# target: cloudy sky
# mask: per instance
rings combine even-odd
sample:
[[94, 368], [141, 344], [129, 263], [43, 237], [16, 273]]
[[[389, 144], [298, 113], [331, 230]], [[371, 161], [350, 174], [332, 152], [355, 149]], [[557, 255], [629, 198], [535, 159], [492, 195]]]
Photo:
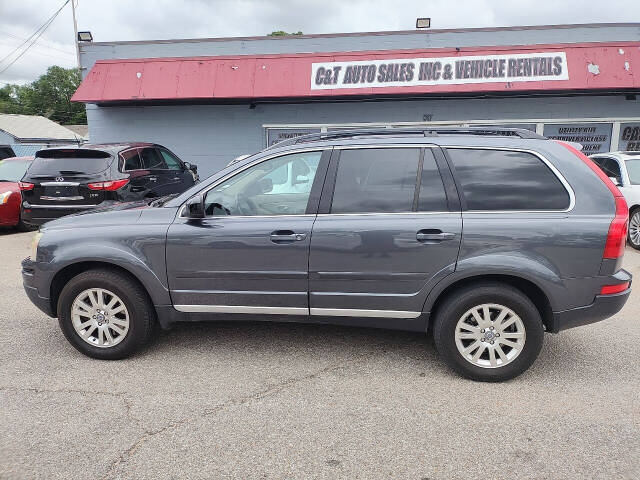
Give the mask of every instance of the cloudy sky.
[[[588, 0], [319, 0], [78, 0], [77, 18], [80, 30], [91, 30], [95, 41], [132, 40], [263, 35], [275, 30], [300, 31], [311, 34], [322, 33], [413, 29], [416, 17], [432, 17], [432, 28], [451, 28], [601, 22], [640, 22], [639, 0], [610, 0], [597, 2]], [[72, 66], [76, 65], [71, 8], [69, 3], [33, 47], [10, 67], [0, 74], [0, 86], [9, 83], [24, 83], [34, 80], [51, 65]], [[0, 0], [0, 60], [8, 55], [37, 29], [63, 4], [65, 0]], [[0, 73], [14, 59], [15, 55], [0, 63]]]

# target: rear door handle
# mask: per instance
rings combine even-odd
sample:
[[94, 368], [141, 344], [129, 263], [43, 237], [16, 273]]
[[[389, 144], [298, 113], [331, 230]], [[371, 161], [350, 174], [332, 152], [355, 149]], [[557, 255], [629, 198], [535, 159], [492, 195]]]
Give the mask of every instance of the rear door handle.
[[270, 233], [270, 240], [275, 243], [288, 243], [298, 241], [302, 241], [306, 239], [307, 235], [306, 233], [296, 233], [290, 230], [280, 230]]
[[440, 230], [430, 229], [426, 229], [417, 232], [416, 239], [421, 242], [433, 241], [438, 242], [448, 240], [455, 238], [455, 233], [443, 232]]

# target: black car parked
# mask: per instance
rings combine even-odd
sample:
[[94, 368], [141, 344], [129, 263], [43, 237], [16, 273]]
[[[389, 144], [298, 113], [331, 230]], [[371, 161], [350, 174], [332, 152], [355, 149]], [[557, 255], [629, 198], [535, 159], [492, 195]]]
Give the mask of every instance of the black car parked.
[[161, 145], [145, 143], [88, 145], [46, 149], [37, 152], [34, 160], [20, 184], [23, 200], [21, 217], [26, 224], [39, 225], [62, 216], [114, 203], [150, 199], [183, 192], [198, 182], [197, 167], [181, 160], [169, 150]]
[[16, 157], [15, 153], [11, 147], [12, 146], [6, 145], [0, 145], [0, 160], [7, 158]]

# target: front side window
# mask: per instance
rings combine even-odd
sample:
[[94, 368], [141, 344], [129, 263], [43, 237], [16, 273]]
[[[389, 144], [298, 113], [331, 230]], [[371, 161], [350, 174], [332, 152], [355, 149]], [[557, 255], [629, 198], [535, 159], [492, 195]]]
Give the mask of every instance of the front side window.
[[448, 148], [448, 152], [451, 158], [469, 210], [563, 210], [569, 207], [570, 199], [567, 191], [559, 179], [541, 159], [534, 155], [526, 152], [483, 149]]
[[245, 216], [268, 215], [297, 215], [305, 213], [311, 190], [322, 153], [318, 151], [288, 154], [262, 162], [247, 169], [209, 190], [205, 198], [205, 211], [207, 216], [224, 215]]
[[373, 148], [369, 149], [346, 149], [341, 152], [337, 172], [331, 209], [331, 213], [339, 214], [354, 213], [378, 213], [411, 212], [413, 208], [420, 154], [420, 150], [416, 148]]
[[172, 154], [168, 151], [164, 149], [158, 149], [161, 155], [169, 170], [182, 170], [182, 166], [180, 161]]

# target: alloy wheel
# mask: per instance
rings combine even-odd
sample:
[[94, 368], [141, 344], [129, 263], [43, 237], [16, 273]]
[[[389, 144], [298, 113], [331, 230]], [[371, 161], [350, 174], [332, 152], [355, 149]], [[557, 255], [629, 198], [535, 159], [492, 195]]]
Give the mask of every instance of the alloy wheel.
[[455, 334], [455, 341], [458, 351], [467, 361], [476, 366], [484, 368], [499, 368], [511, 363], [522, 352], [526, 338], [526, 334], [524, 324], [519, 316], [512, 310], [505, 306], [497, 304], [481, 304], [470, 309], [461, 316], [456, 325]]
[[640, 247], [640, 210], [634, 213], [631, 218], [629, 222], [629, 239], [632, 244], [636, 247]]
[[129, 331], [130, 321], [129, 314], [125, 304], [117, 295], [108, 290], [100, 288], [91, 288], [83, 291], [76, 297], [71, 307], [72, 324], [77, 334], [86, 342], [94, 346], [102, 348], [112, 347], [123, 341]]

